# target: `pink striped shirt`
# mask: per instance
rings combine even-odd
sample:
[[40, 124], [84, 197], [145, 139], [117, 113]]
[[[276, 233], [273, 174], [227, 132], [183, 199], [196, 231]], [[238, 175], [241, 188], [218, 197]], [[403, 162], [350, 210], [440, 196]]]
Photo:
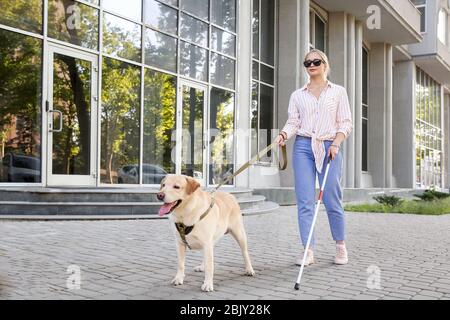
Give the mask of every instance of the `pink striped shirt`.
[[325, 156], [325, 146], [323, 140], [333, 140], [336, 136], [337, 132], [342, 132], [346, 139], [351, 132], [353, 127], [352, 118], [347, 92], [345, 88], [332, 82], [327, 79], [327, 86], [322, 92], [318, 100], [307, 88], [307, 84], [293, 92], [291, 95], [288, 108], [288, 119], [282, 130], [286, 132], [288, 139], [295, 134], [304, 136], [311, 137], [311, 145], [315, 160], [317, 171], [321, 172], [323, 163]]

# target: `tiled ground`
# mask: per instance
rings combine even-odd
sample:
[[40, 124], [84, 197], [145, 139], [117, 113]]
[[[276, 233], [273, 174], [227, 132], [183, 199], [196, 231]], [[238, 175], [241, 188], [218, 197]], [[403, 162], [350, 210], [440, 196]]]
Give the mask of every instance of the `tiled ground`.
[[[200, 291], [203, 274], [194, 272], [192, 268], [201, 262], [201, 252], [188, 252], [185, 284], [176, 288], [169, 283], [176, 271], [176, 255], [173, 235], [166, 220], [84, 221], [26, 222], [0, 221], [0, 299], [366, 299], [450, 299], [450, 216], [428, 216], [389, 214], [347, 213], [347, 245], [349, 252], [349, 264], [344, 266], [333, 265], [334, 244], [331, 238], [325, 211], [321, 211], [318, 219], [316, 256], [318, 263], [305, 269], [300, 292], [293, 289], [299, 268], [293, 264], [300, 251], [295, 205], [282, 208], [274, 213], [244, 217], [256, 277], [243, 276], [243, 263], [238, 246], [228, 234], [215, 247], [215, 267], [214, 292], [206, 293]], [[69, 289], [67, 283], [72, 276], [67, 271], [70, 265], [79, 266], [81, 274], [80, 289]], [[379, 270], [379, 289], [375, 288], [378, 274], [369, 270]]]

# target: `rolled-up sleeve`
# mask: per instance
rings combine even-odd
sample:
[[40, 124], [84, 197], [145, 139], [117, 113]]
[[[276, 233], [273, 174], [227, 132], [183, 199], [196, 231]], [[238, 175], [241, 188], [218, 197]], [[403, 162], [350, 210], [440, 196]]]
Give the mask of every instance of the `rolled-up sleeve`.
[[287, 120], [285, 125], [282, 130], [282, 131], [286, 132], [287, 136], [288, 139], [294, 135], [300, 127], [301, 124], [299, 111], [297, 103], [297, 99], [295, 93], [295, 92], [291, 94], [288, 109], [288, 120]]
[[337, 132], [342, 132], [345, 136], [346, 139], [351, 132], [352, 132], [353, 126], [352, 116], [349, 101], [347, 92], [345, 88], [343, 88], [340, 98], [336, 116]]

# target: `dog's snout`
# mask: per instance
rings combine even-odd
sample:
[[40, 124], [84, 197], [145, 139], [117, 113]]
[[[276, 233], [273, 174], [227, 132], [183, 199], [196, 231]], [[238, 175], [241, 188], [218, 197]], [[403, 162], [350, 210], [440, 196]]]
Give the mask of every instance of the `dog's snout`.
[[165, 195], [163, 192], [158, 192], [157, 195], [157, 199], [161, 201], [164, 199]]

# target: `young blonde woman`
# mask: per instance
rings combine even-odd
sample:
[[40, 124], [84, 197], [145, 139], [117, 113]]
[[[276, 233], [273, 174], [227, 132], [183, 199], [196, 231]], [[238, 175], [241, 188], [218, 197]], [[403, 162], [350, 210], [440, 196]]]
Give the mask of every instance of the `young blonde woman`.
[[[286, 141], [295, 135], [295, 141], [292, 159], [295, 178], [295, 189], [298, 211], [298, 221], [302, 245], [305, 246], [312, 223], [315, 206], [315, 196], [316, 174], [318, 175], [320, 187], [322, 185], [325, 172], [325, 165], [329, 156], [332, 160], [323, 194], [323, 203], [326, 209], [333, 239], [336, 243], [336, 254], [334, 262], [338, 264], [345, 264], [349, 261], [345, 244], [345, 220], [342, 202], [342, 191], [340, 183], [343, 165], [343, 157], [340, 151], [341, 144], [348, 136], [353, 129], [352, 118], [346, 88], [333, 83], [327, 79], [330, 68], [327, 56], [321, 50], [313, 49], [305, 56], [304, 65], [311, 81], [291, 94], [288, 110], [288, 120], [276, 140], [280, 145], [284, 145]], [[314, 263], [314, 248], [315, 240], [313, 235], [306, 259], [305, 266]], [[303, 254], [295, 263], [301, 266]]]

